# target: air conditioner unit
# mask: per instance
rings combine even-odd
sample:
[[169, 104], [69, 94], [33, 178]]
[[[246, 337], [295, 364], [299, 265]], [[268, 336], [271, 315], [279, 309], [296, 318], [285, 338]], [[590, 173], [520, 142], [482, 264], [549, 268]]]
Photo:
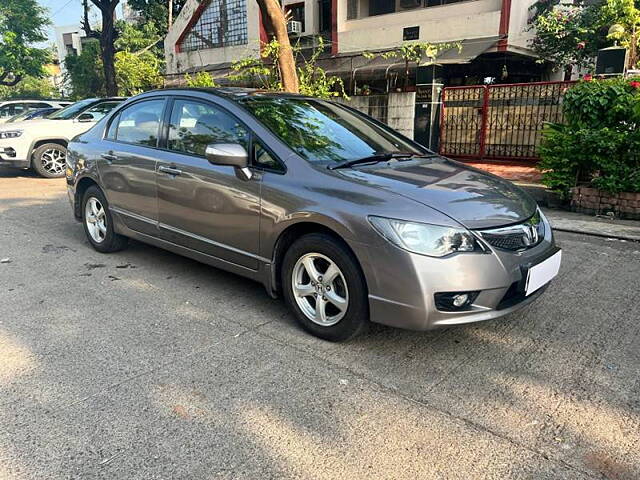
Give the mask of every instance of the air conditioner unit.
[[297, 36], [302, 34], [302, 22], [298, 21], [290, 21], [288, 22], [287, 23], [287, 32], [290, 36], [291, 35]]
[[422, 0], [400, 0], [400, 7], [406, 9], [420, 7], [422, 4]]

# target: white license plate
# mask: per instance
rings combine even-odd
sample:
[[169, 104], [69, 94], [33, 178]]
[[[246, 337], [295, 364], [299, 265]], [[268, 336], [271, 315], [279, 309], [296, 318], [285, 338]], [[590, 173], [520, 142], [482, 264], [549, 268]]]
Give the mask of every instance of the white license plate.
[[553, 279], [558, 274], [561, 262], [561, 255], [562, 251], [560, 250], [555, 254], [542, 262], [530, 268], [528, 272], [525, 294], [527, 296], [539, 289]]

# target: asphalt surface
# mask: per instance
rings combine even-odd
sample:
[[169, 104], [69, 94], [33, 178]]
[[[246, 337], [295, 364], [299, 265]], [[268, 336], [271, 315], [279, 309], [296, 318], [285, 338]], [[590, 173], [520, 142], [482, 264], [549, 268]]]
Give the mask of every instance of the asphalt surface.
[[345, 344], [330, 344], [300, 332], [281, 301], [270, 299], [258, 284], [137, 242], [124, 252], [104, 256], [92, 250], [71, 214], [63, 181], [41, 179], [23, 172], [0, 170], [0, 260], [0, 312], [0, 479], [102, 478], [107, 479], [379, 479], [486, 479], [640, 479], [640, 283], [640, 244], [564, 233], [556, 235], [565, 253], [560, 276], [539, 301], [523, 311], [500, 320], [432, 332], [416, 333], [375, 326], [369, 334]]

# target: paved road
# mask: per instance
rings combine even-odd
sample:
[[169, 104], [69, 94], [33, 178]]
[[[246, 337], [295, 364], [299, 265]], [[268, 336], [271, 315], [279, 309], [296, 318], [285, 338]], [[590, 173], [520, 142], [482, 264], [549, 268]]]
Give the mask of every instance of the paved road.
[[536, 305], [503, 320], [427, 333], [413, 333], [376, 326], [368, 335], [345, 344], [330, 344], [301, 333], [280, 301], [270, 299], [257, 284], [137, 242], [124, 252], [101, 256], [86, 243], [81, 226], [72, 219], [61, 180], [45, 180], [13, 171], [0, 171], [0, 258], [11, 258], [0, 266], [0, 479], [277, 479], [438, 478], [640, 479], [640, 316], [639, 311], [640, 244], [567, 234], [557, 235], [566, 255], [559, 279]]

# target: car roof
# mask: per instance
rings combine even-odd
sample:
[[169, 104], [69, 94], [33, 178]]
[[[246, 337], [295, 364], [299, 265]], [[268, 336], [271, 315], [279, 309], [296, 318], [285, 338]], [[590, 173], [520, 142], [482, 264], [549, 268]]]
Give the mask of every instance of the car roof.
[[57, 102], [57, 103], [61, 102], [63, 103], [68, 102], [72, 103], [72, 100], [57, 99], [39, 98], [14, 98], [12, 99], [0, 100], [0, 104], [16, 103], [21, 102]]
[[299, 98], [309, 98], [305, 95], [283, 92], [279, 92], [262, 89], [239, 87], [178, 87], [172, 88], [155, 90], [154, 93], [169, 93], [178, 94], [181, 92], [199, 92], [211, 94], [234, 101], [238, 101], [244, 98], [254, 96], [278, 98], [294, 97]]

